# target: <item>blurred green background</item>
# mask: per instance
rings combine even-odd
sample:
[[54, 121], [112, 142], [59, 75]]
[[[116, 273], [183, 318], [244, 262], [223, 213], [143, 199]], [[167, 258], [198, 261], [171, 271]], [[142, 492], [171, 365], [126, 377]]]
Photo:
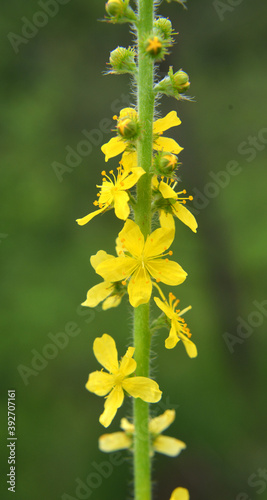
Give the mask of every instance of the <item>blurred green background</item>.
[[[22, 1], [3, 2], [1, 9], [2, 54], [1, 59], [1, 211], [0, 234], [1, 278], [1, 377], [2, 383], [1, 426], [1, 499], [9, 498], [6, 481], [7, 466], [7, 390], [15, 387], [17, 428], [16, 496], [19, 500], [132, 499], [132, 462], [127, 452], [119, 457], [120, 465], [106, 467], [106, 476], [97, 487], [77, 493], [76, 488], [89, 475], [92, 482], [98, 466], [110, 458], [98, 450], [98, 438], [104, 431], [98, 420], [103, 407], [103, 399], [87, 392], [84, 387], [89, 372], [100, 368], [92, 353], [93, 338], [106, 332], [115, 337], [121, 356], [132, 338], [132, 312], [125, 301], [118, 309], [104, 312], [79, 307], [88, 289], [99, 281], [89, 262], [89, 256], [101, 248], [113, 253], [114, 240], [122, 225], [111, 212], [95, 219], [85, 227], [79, 227], [74, 220], [90, 212], [105, 163], [99, 146], [110, 139], [107, 123], [120, 108], [134, 101], [127, 76], [102, 76], [110, 52], [118, 45], [127, 46], [132, 42], [127, 25], [114, 26], [96, 22], [104, 16], [104, 3], [96, 0], [57, 1], [58, 11], [42, 14], [50, 2]], [[179, 222], [174, 250], [177, 260], [190, 275], [177, 292], [183, 308], [191, 303], [194, 309], [186, 316], [200, 355], [191, 361], [180, 344], [170, 352], [164, 348], [165, 330], [159, 333], [152, 348], [159, 354], [152, 371], [164, 392], [163, 401], [153, 409], [157, 415], [170, 406], [176, 409], [176, 421], [166, 433], [184, 440], [189, 448], [175, 459], [157, 455], [153, 466], [155, 483], [154, 500], [168, 500], [173, 489], [180, 485], [190, 490], [192, 500], [250, 500], [267, 498], [267, 475], [258, 471], [266, 469], [266, 332], [267, 316], [266, 263], [266, 187], [267, 105], [266, 28], [267, 4], [259, 0], [213, 2], [188, 0], [189, 11], [185, 11], [175, 2], [161, 4], [160, 13], [169, 17], [179, 35], [172, 54], [160, 66], [159, 72], [182, 68], [189, 73], [194, 103], [178, 102], [168, 98], [162, 99], [161, 115], [175, 108], [183, 123], [171, 133], [185, 149], [179, 157], [183, 163], [180, 173], [185, 187], [196, 196], [191, 206], [199, 222], [197, 236]], [[80, 149], [84, 130], [91, 134], [93, 146], [70, 167], [66, 162], [67, 151]], [[71, 326], [73, 333], [64, 349], [56, 347], [53, 336]], [[132, 414], [129, 400], [119, 411], [108, 431], [117, 431], [121, 417]], [[51, 358], [46, 361], [42, 357], [33, 371], [32, 361], [37, 352]], [[114, 168], [118, 165], [115, 158], [107, 167]], [[35, 30], [27, 21], [34, 21], [39, 27]], [[258, 310], [261, 302], [266, 310]]]

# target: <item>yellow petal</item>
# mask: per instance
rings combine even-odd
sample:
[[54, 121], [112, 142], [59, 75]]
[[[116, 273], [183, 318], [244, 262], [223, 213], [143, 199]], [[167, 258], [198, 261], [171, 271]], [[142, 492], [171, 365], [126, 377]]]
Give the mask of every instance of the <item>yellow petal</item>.
[[105, 206], [100, 209], [96, 210], [97, 211], [92, 212], [86, 216], [82, 218], [77, 219], [76, 222], [81, 226], [85, 225], [87, 223], [92, 220], [95, 216], [103, 212], [107, 207], [108, 206]]
[[90, 374], [88, 380], [86, 384], [86, 389], [94, 393], [99, 396], [104, 396], [109, 393], [114, 385], [114, 379], [113, 375], [110, 374], [102, 371], [95, 371]]
[[122, 297], [122, 296], [117, 295], [113, 295], [109, 297], [103, 302], [102, 307], [103, 310], [107, 310], [110, 308], [116, 307], [121, 303]]
[[136, 167], [137, 167], [137, 154], [134, 150], [134, 152], [131, 152], [125, 151], [122, 156], [121, 160], [121, 164], [122, 164], [125, 170], [131, 170]]
[[101, 148], [102, 151], [105, 155], [105, 160], [106, 162], [111, 158], [120, 154], [124, 151], [126, 147], [126, 143], [119, 137], [113, 137], [108, 143], [104, 144]]
[[175, 140], [171, 138], [160, 137], [153, 143], [153, 147], [155, 150], [159, 150], [175, 154], [179, 154], [183, 149]]
[[123, 243], [125, 247], [130, 253], [132, 255], [139, 258], [142, 253], [144, 245], [144, 237], [138, 225], [132, 220], [128, 219], [125, 223], [123, 228], [119, 235], [120, 240], [124, 240]]
[[127, 433], [133, 434], [135, 430], [135, 428], [133, 424], [129, 422], [126, 418], [122, 418], [121, 420], [120, 427]]
[[176, 202], [176, 203], [172, 205], [173, 213], [186, 225], [194, 232], [196, 233], [196, 232], [198, 225], [196, 220], [192, 213], [182, 204], [178, 202]]
[[149, 429], [150, 433], [155, 434], [159, 434], [163, 432], [165, 430], [172, 424], [175, 419], [175, 410], [166, 410], [163, 414], [159, 416], [152, 419], [149, 424]]
[[169, 334], [169, 336], [165, 341], [165, 346], [167, 349], [171, 349], [175, 347], [176, 345], [180, 340], [177, 335], [177, 334], [174, 322], [172, 322], [171, 327]]
[[164, 259], [155, 259], [149, 261], [146, 266], [151, 275], [157, 280], [169, 285], [175, 286], [179, 284], [183, 283], [186, 278], [187, 274], [178, 263]]
[[172, 198], [176, 199], [177, 197], [177, 193], [166, 183], [162, 181], [159, 184], [159, 190], [164, 198]]
[[117, 371], [119, 367], [118, 360], [118, 355], [115, 342], [111, 336], [107, 334], [103, 334], [102, 337], [97, 337], [94, 341], [93, 345], [93, 349], [95, 356], [99, 363], [111, 373]]
[[171, 245], [174, 239], [174, 231], [164, 228], [158, 228], [149, 235], [146, 240], [143, 253], [145, 257], [150, 257], [159, 256], [167, 250]]
[[132, 439], [128, 436], [127, 436], [125, 432], [114, 432], [116, 433], [106, 434], [100, 436], [99, 441], [99, 449], [104, 452], [112, 452], [123, 449], [127, 449], [131, 447], [132, 443]]
[[130, 213], [130, 209], [128, 203], [129, 199], [129, 195], [124, 191], [117, 191], [114, 195], [114, 206], [115, 214], [119, 219], [126, 220]]
[[119, 183], [117, 184], [119, 189], [127, 190], [134, 186], [136, 184], [140, 177], [146, 173], [144, 169], [140, 167], [135, 167], [137, 168], [133, 168], [132, 174], [127, 171], [124, 172]]
[[126, 108], [124, 108], [120, 111], [119, 118], [120, 119], [127, 117], [134, 119], [137, 119], [138, 117], [137, 111], [135, 109], [128, 107]]
[[154, 381], [146, 377], [132, 377], [125, 379], [122, 383], [123, 387], [129, 394], [135, 398], [139, 397], [144, 401], [152, 403], [158, 402], [161, 399], [162, 391], [159, 390], [158, 384]]
[[152, 188], [157, 189], [158, 189], [159, 185], [159, 182], [157, 178], [157, 175], [154, 175], [152, 178]]
[[177, 117], [177, 115], [176, 111], [171, 111], [163, 118], [159, 119], [154, 122], [153, 129], [153, 133], [156, 134], [161, 133], [168, 129], [181, 124], [181, 120]]
[[105, 427], [108, 427], [117, 413], [117, 409], [122, 405], [124, 398], [124, 394], [121, 386], [116, 386], [111, 392], [107, 398], [104, 405], [104, 411], [101, 415], [99, 419], [100, 423]]
[[131, 347], [130, 346], [127, 350], [126, 354], [123, 357], [120, 363], [120, 373], [126, 377], [127, 376], [128, 376], [134, 372], [136, 368], [136, 361], [132, 358], [135, 350], [135, 348]]
[[183, 343], [189, 357], [192, 358], [194, 358], [198, 355], [196, 345], [189, 339], [184, 335], [181, 332], [179, 335]]
[[176, 488], [172, 493], [170, 500], [189, 500], [189, 493], [187, 489], [179, 487], [180, 488]]
[[148, 302], [151, 296], [152, 290], [152, 283], [149, 275], [145, 268], [143, 268], [139, 265], [138, 269], [136, 271], [133, 275], [129, 283], [128, 288], [129, 300], [132, 307], [137, 307], [142, 304], [144, 304]]
[[109, 254], [108, 255], [106, 251], [101, 250], [97, 252], [97, 254], [91, 256], [90, 261], [91, 264], [94, 269], [96, 270], [97, 266], [102, 262], [109, 259], [114, 258], [114, 256]]
[[122, 257], [113, 257], [113, 259], [110, 259], [103, 262], [96, 268], [96, 272], [106, 280], [111, 282], [120, 281], [127, 279], [134, 271], [138, 264], [136, 260], [131, 257], [124, 256]]
[[186, 448], [186, 447], [185, 443], [175, 438], [159, 435], [153, 442], [153, 447], [155, 451], [169, 456], [174, 457], [178, 455], [182, 450]]
[[175, 231], [175, 225], [173, 216], [171, 214], [167, 213], [163, 210], [160, 210], [160, 213], [159, 218], [161, 227], [165, 229], [169, 229], [171, 231]]
[[158, 298], [159, 297], [154, 297], [154, 300], [157, 305], [165, 314], [169, 319], [172, 319], [173, 317], [173, 311], [171, 307], [166, 303], [165, 303]]
[[103, 282], [98, 284], [93, 287], [87, 292], [87, 296], [86, 301], [81, 304], [83, 306], [90, 307], [94, 307], [107, 298], [112, 292], [113, 288], [113, 284], [109, 282]]

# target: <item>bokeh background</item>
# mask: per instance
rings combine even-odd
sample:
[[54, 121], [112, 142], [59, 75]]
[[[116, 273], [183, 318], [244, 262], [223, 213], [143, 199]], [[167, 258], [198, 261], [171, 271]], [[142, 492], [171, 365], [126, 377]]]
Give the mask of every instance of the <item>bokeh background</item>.
[[[89, 372], [100, 367], [92, 354], [93, 339], [105, 332], [115, 336], [121, 356], [131, 339], [132, 319], [126, 299], [118, 309], [104, 312], [79, 307], [88, 289], [99, 281], [89, 263], [89, 257], [101, 248], [113, 253], [114, 239], [122, 224], [110, 212], [79, 228], [74, 219], [89, 213], [105, 163], [99, 146], [111, 137], [109, 120], [121, 108], [134, 101], [127, 76], [102, 76], [110, 52], [118, 45], [127, 46], [132, 42], [127, 25], [114, 26], [96, 22], [104, 16], [104, 2], [93, 0], [58, 1], [58, 10], [46, 18], [41, 14], [50, 2], [22, 1], [3, 2], [1, 9], [2, 54], [1, 59], [1, 211], [0, 234], [1, 278], [1, 383], [2, 388], [1, 421], [1, 499], [10, 498], [6, 483], [7, 465], [7, 389], [16, 388], [17, 462], [16, 496], [19, 500], [132, 499], [132, 464], [128, 453], [119, 456], [119, 463], [91, 490], [75, 490], [109, 457], [98, 450], [98, 436], [104, 432], [98, 421], [104, 401], [84, 389]], [[188, 12], [174, 2], [161, 4], [160, 13], [171, 18], [174, 28], [179, 34], [173, 52], [159, 68], [163, 74], [171, 64], [175, 70], [182, 68], [189, 73], [194, 103], [178, 102], [168, 98], [162, 99], [161, 116], [173, 109], [177, 110], [183, 124], [171, 133], [185, 149], [180, 156], [183, 165], [180, 172], [184, 187], [196, 196], [191, 206], [200, 225], [197, 236], [179, 222], [174, 250], [177, 259], [190, 275], [178, 291], [182, 308], [191, 303], [194, 309], [186, 316], [200, 355], [191, 361], [180, 344], [172, 352], [164, 349], [165, 330], [159, 333], [152, 348], [159, 353], [152, 370], [164, 392], [163, 401], [154, 410], [157, 415], [169, 407], [176, 408], [176, 421], [166, 433], [184, 440], [189, 448], [175, 459], [157, 455], [154, 464], [154, 500], [169, 499], [171, 491], [179, 485], [189, 488], [192, 500], [248, 500], [267, 498], [266, 458], [266, 335], [267, 313], [266, 266], [266, 187], [267, 105], [266, 28], [267, 4], [261, 1], [218, 2], [188, 0]], [[71, 327], [73, 334], [64, 348], [55, 347], [55, 336]], [[118, 431], [120, 418], [131, 413], [130, 400], [119, 411], [109, 431]], [[91, 149], [82, 149], [83, 131], [91, 134]], [[67, 164], [66, 154], [79, 148], [83, 156], [72, 156], [73, 165]], [[36, 30], [27, 23], [33, 20], [41, 26]], [[112, 160], [108, 167], [116, 169], [117, 161]]]

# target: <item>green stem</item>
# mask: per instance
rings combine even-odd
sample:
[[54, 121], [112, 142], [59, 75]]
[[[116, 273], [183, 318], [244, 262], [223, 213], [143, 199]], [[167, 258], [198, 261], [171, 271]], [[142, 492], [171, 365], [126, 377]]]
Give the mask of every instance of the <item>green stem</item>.
[[[138, 27], [138, 74], [137, 78], [138, 92], [138, 113], [142, 131], [137, 150], [138, 154], [138, 164], [148, 173], [140, 178], [137, 185], [137, 203], [135, 207], [135, 220], [145, 237], [151, 232], [151, 178], [150, 174], [152, 159], [154, 100], [153, 85], [153, 61], [145, 55], [141, 47], [142, 39], [152, 31], [154, 15], [153, 8], [153, 0], [138, 0], [138, 7], [139, 20]], [[134, 452], [135, 494], [135, 500], [151, 500], [151, 485], [150, 444], [148, 424], [149, 420], [149, 404], [138, 398], [134, 400], [134, 419], [135, 429]], [[149, 303], [140, 306], [135, 309], [134, 318], [135, 359], [137, 363], [136, 375], [148, 377], [149, 373], [151, 335], [149, 325], [150, 308]]]

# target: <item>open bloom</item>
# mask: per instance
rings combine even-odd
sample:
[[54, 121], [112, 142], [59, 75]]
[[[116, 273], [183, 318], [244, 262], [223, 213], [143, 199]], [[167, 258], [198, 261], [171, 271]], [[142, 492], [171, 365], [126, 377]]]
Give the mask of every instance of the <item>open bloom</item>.
[[[96, 307], [99, 303], [103, 301], [102, 308], [104, 311], [112, 307], [116, 307], [121, 303], [122, 298], [126, 291], [124, 286], [120, 282], [116, 282], [112, 283], [107, 281], [103, 281], [89, 289], [86, 300], [81, 305], [88, 307]], [[108, 254], [105, 251], [99, 250], [96, 255], [91, 256], [90, 260], [91, 264], [94, 269], [102, 262], [114, 257]]]
[[182, 340], [188, 355], [191, 359], [197, 356], [197, 349], [195, 345], [189, 338], [191, 335], [190, 331], [182, 315], [192, 308], [189, 306], [182, 310], [176, 309], [179, 300], [175, 300], [176, 298], [171, 292], [169, 295], [169, 304], [164, 297], [164, 302], [157, 297], [153, 297], [157, 305], [165, 314], [171, 321], [171, 328], [169, 333], [169, 337], [165, 341], [165, 346], [168, 350], [174, 348], [179, 341]]
[[[163, 132], [175, 126], [179, 126], [181, 122], [175, 111], [172, 111], [163, 118], [159, 119], [154, 122], [153, 129], [154, 140], [153, 141], [153, 149], [155, 150], [164, 151], [175, 154], [179, 154], [183, 149], [174, 139], [162, 137]], [[137, 166], [137, 154], [135, 148], [135, 141], [130, 141], [124, 138], [120, 134], [119, 136], [114, 137], [107, 143], [103, 145], [101, 149], [105, 155], [105, 161], [107, 161], [111, 158], [124, 152], [121, 162], [126, 170]], [[121, 110], [118, 120], [118, 129], [120, 132], [120, 122], [124, 123], [128, 116], [132, 119], [138, 119], [137, 112], [131, 108], [125, 108]]]
[[170, 500], [188, 500], [190, 499], [188, 490], [186, 488], [178, 487], [180, 488], [176, 488], [172, 493]]
[[126, 191], [135, 185], [139, 179], [145, 172], [141, 167], [135, 168], [133, 169], [132, 173], [119, 167], [117, 178], [115, 176], [112, 170], [108, 173], [112, 174], [113, 179], [107, 175], [105, 171], [102, 172], [103, 178], [102, 186], [96, 186], [100, 188], [99, 199], [93, 203], [100, 208], [84, 217], [76, 220], [79, 225], [84, 225], [97, 215], [103, 212], [109, 207], [114, 206], [115, 214], [119, 219], [126, 220], [129, 215], [130, 211], [128, 203], [130, 198]]
[[96, 271], [99, 274], [106, 280], [111, 282], [123, 280], [124, 284], [130, 276], [128, 287], [129, 300], [132, 306], [136, 307], [149, 301], [152, 291], [151, 276], [158, 282], [162, 281], [163, 283], [174, 286], [182, 283], [185, 279], [187, 274], [178, 263], [169, 260], [165, 255], [172, 255], [172, 252], [165, 253], [172, 243], [174, 238], [174, 231], [162, 228], [158, 228], [147, 237], [146, 242], [138, 225], [133, 221], [128, 219], [119, 235], [120, 240], [123, 248], [123, 256], [114, 257], [103, 262], [97, 266]]
[[[173, 457], [178, 455], [186, 447], [185, 443], [175, 438], [161, 435], [162, 432], [171, 425], [175, 418], [175, 410], [166, 410], [163, 414], [150, 420], [149, 425], [149, 429], [151, 440], [151, 455], [152, 457], [155, 451]], [[111, 452], [123, 449], [132, 448], [135, 429], [134, 425], [125, 418], [121, 419], [121, 427], [124, 432], [118, 432], [110, 434], [105, 434], [99, 437], [99, 447], [101, 451], [107, 452]]]
[[136, 361], [132, 358], [135, 350], [133, 347], [129, 347], [119, 364], [118, 355], [114, 338], [104, 333], [101, 337], [96, 338], [93, 345], [93, 349], [95, 356], [99, 362], [109, 373], [102, 371], [96, 371], [90, 374], [86, 387], [89, 391], [101, 396], [107, 396], [104, 406], [104, 410], [99, 419], [100, 423], [105, 427], [108, 427], [117, 413], [117, 409], [122, 405], [124, 398], [124, 391], [135, 398], [139, 397], [144, 401], [154, 403], [159, 401], [162, 394], [157, 383], [146, 377], [129, 377], [136, 370]]
[[170, 228], [174, 226], [173, 215], [175, 216], [191, 229], [194, 232], [196, 232], [198, 225], [196, 220], [192, 213], [184, 206], [187, 200], [193, 200], [192, 196], [185, 197], [186, 190], [181, 191], [177, 193], [174, 189], [177, 183], [172, 186], [171, 185], [173, 181], [171, 180], [166, 182], [158, 181], [157, 177], [153, 177], [152, 183], [154, 190], [160, 192], [164, 200], [166, 200], [165, 205], [163, 204], [160, 209], [161, 203], [159, 204], [160, 218], [160, 222], [162, 227]]

